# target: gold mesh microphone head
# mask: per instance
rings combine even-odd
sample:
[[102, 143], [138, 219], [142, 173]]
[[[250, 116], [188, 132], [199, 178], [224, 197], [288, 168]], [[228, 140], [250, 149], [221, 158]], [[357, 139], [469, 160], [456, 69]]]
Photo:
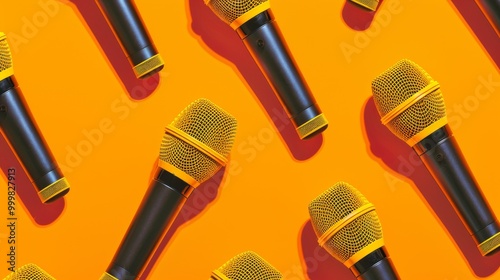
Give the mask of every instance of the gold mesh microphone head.
[[12, 273], [3, 280], [55, 280], [55, 279], [38, 266], [34, 264], [27, 264], [17, 269]]
[[379, 3], [379, 1], [377, 0], [350, 0], [353, 2], [359, 5], [372, 11], [375, 11]]
[[12, 58], [11, 52], [8, 44], [6, 36], [4, 33], [0, 32], [0, 81], [1, 81], [13, 75], [14, 75], [13, 67]]
[[446, 110], [443, 97], [438, 83], [432, 79], [428, 73], [415, 63], [409, 60], [405, 59], [397, 63], [373, 80], [372, 85], [372, 91], [375, 104], [382, 119], [382, 123], [388, 127], [396, 136], [405, 141], [408, 145], [413, 146], [419, 142], [439, 128], [447, 124]]
[[248, 251], [236, 256], [217, 269], [212, 272], [210, 279], [215, 280], [280, 280], [284, 278], [281, 273], [262, 258], [254, 252]]
[[161, 144], [159, 166], [164, 169], [172, 173], [192, 186], [195, 187], [214, 175], [219, 169], [227, 163], [227, 158], [233, 145], [236, 133], [237, 123], [236, 119], [232, 116], [207, 99], [198, 99], [185, 108], [167, 128]]
[[262, 12], [270, 9], [270, 5], [269, 0], [205, 0], [205, 4], [209, 6], [216, 15], [223, 21], [231, 26], [235, 30], [250, 19]]
[[319, 245], [324, 248], [335, 258], [344, 264], [345, 266], [350, 267], [361, 259], [375, 250], [384, 246], [382, 228], [377, 214], [373, 205], [356, 189], [350, 185], [344, 182], [339, 182], [313, 200], [309, 206], [309, 211], [312, 224], [318, 238]]

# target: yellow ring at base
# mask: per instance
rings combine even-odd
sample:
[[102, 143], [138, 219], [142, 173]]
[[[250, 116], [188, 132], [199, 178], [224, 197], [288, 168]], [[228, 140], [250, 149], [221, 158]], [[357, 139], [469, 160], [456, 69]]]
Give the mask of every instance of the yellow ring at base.
[[478, 245], [478, 247], [482, 254], [484, 256], [496, 249], [500, 247], [500, 233], [497, 233], [485, 241]]
[[211, 275], [210, 280], [232, 280], [230, 279], [223, 274], [217, 270], [213, 270]]
[[308, 121], [297, 128], [297, 132], [298, 132], [300, 138], [303, 139], [328, 125], [328, 121], [324, 115], [325, 114], [321, 114], [317, 116]]
[[412, 147], [434, 132], [438, 129], [444, 126], [448, 123], [447, 116], [444, 116], [444, 117], [436, 121], [427, 127], [423, 130], [412, 137], [406, 141], [407, 144]]
[[170, 172], [171, 173], [185, 182], [191, 186], [195, 188], [199, 186], [201, 182], [199, 182], [189, 175], [178, 168], [160, 159], [158, 163], [158, 166], [166, 171]]
[[270, 3], [271, 2], [267, 1], [265, 2], [260, 4], [242, 15], [236, 19], [231, 23], [230, 22], [230, 27], [234, 29], [235, 30], [252, 18], [261, 13], [269, 9], [270, 9]]
[[370, 244], [359, 251], [346, 261], [342, 264], [349, 268], [369, 254], [378, 249], [384, 246], [384, 239], [382, 238], [370, 243]]
[[153, 56], [137, 65], [136, 64], [133, 68], [137, 78], [140, 78], [146, 75], [156, 69], [164, 65], [164, 62], [160, 54], [156, 54], [158, 55]]
[[332, 238], [337, 232], [343, 228], [348, 224], [352, 222], [359, 217], [367, 213], [375, 210], [375, 206], [373, 204], [369, 203], [364, 205], [363, 205], [346, 216], [337, 222], [328, 229], [318, 240], [319, 246], [323, 247], [328, 240]]
[[101, 276], [102, 277], [98, 280], [119, 280], [119, 279], [111, 275], [106, 272]]
[[375, 0], [350, 0], [353, 2], [359, 5], [369, 9], [370, 10], [375, 11], [379, 3], [379, 1]]
[[44, 203], [62, 192], [68, 190], [70, 187], [69, 183], [66, 179], [65, 177], [64, 177], [46, 187], [40, 191], [38, 192], [39, 196]]

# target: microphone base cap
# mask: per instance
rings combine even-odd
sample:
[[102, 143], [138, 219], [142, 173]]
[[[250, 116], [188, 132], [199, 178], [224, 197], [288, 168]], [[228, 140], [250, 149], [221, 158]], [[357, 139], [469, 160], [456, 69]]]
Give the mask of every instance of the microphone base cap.
[[500, 250], [500, 231], [498, 226], [496, 222], [494, 222], [478, 233], [475, 233], [474, 236], [479, 243], [478, 247], [481, 252], [482, 256], [489, 256], [499, 252]]
[[375, 0], [350, 0], [353, 2], [359, 5], [372, 11], [375, 11], [379, 3], [379, 1]]
[[328, 121], [324, 115], [317, 109], [316, 105], [314, 105], [291, 118], [296, 125], [296, 129], [298, 134], [301, 139], [309, 139], [321, 133], [327, 129], [328, 125]]

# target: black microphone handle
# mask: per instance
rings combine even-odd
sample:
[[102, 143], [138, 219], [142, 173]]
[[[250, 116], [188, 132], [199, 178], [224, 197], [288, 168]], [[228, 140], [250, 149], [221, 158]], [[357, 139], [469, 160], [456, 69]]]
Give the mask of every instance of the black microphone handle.
[[350, 269], [356, 278], [360, 280], [399, 280], [400, 278], [384, 246], [380, 248], [375, 250], [354, 264]]
[[[118, 38], [120, 43], [131, 63], [136, 66], [146, 61], [151, 61], [151, 58], [159, 54], [151, 39], [144, 23], [136, 7], [135, 3], [131, 0], [96, 0], [107, 19], [114, 32]], [[161, 70], [163, 66], [146, 75], [148, 76]]]
[[[154, 179], [151, 183], [121, 244], [115, 255], [113, 260], [107, 270], [107, 273], [119, 280], [130, 280], [137, 279], [147, 264], [155, 249], [179, 213], [187, 198], [194, 188], [172, 174], [158, 167]], [[109, 278], [100, 278], [103, 279], [111, 279]]]
[[489, 20], [495, 29], [499, 37], [500, 35], [500, 0], [476, 0], [477, 3], [483, 12]]
[[[240, 27], [237, 31], [248, 50], [282, 103], [286, 109], [296, 127], [298, 127], [310, 121], [322, 113], [315, 100], [287, 45], [285, 40], [270, 10], [268, 10], [256, 16]], [[326, 127], [322, 129], [309, 136], [315, 135], [323, 131]]]
[[433, 133], [418, 143], [413, 147], [431, 174], [447, 196], [450, 201], [466, 226], [470, 234], [474, 236], [478, 244], [481, 244], [500, 232], [500, 228], [498, 222], [485, 198], [482, 193], [448, 125], [446, 125]]
[[[25, 169], [33, 183], [39, 192], [52, 185], [64, 177], [57, 164], [31, 113], [19, 87], [14, 77], [10, 77], [0, 81], [0, 126], [3, 132]], [[68, 192], [69, 188], [61, 190], [55, 189], [54, 192], [46, 196], [47, 202], [52, 201], [62, 196]]]

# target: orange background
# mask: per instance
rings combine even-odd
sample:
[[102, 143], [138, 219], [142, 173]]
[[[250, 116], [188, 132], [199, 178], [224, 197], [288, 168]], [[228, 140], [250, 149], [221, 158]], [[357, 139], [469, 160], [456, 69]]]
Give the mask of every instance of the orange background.
[[[477, 278], [500, 279], [500, 256], [480, 258], [448, 205], [441, 205], [442, 211], [436, 214], [414, 181], [390, 168], [373, 150], [370, 129], [364, 120], [373, 120], [370, 114], [371, 80], [403, 57], [412, 59], [425, 69], [441, 84], [454, 133], [493, 211], [500, 216], [500, 178], [498, 174], [498, 132], [500, 97], [500, 77], [498, 69], [450, 1], [420, 0], [384, 0], [371, 26], [367, 31], [354, 31], [342, 18], [343, 1], [319, 0], [307, 5], [283, 0], [271, 0], [273, 12], [297, 61], [330, 125], [321, 138], [300, 142], [288, 134], [284, 136], [272, 121], [283, 109], [261, 105], [261, 99], [235, 64], [213, 50], [191, 26], [195, 21], [193, 9], [203, 0], [169, 1], [137, 0], [137, 5], [166, 64], [160, 75], [160, 83], [152, 95], [139, 101], [131, 97], [77, 7], [69, 2], [29, 0], [3, 3], [0, 29], [9, 36], [17, 80], [44, 136], [72, 187], [65, 199], [31, 213], [26, 201], [17, 200], [17, 267], [32, 261], [58, 279], [98, 279], [108, 266], [146, 190], [158, 153], [164, 127], [189, 103], [200, 97], [208, 98], [235, 116], [239, 123], [236, 141], [231, 155], [232, 167], [227, 168], [215, 199], [207, 186], [189, 204], [197, 215], [179, 227], [148, 271], [150, 279], [207, 279], [211, 271], [243, 251], [254, 250], [290, 279], [353, 279], [348, 270], [312, 245], [307, 206], [311, 200], [338, 181], [343, 180], [358, 188], [376, 207], [383, 226], [386, 246], [402, 279], [438, 279], [457, 280]], [[479, 100], [474, 94], [482, 78], [497, 81], [487, 98]], [[0, 226], [2, 276], [7, 274], [7, 227]], [[34, 33], [22, 33], [27, 21], [39, 23]], [[102, 135], [89, 146], [87, 136], [98, 129]], [[346, 57], [341, 48], [349, 44], [357, 51]], [[39, 3], [49, 3], [55, 12], [48, 14]], [[398, 143], [398, 138], [387, 136], [387, 143]], [[450, 225], [459, 233], [453, 237], [446, 225]], [[1, 176], [0, 185], [7, 185], [6, 176]], [[411, 159], [409, 147], [402, 158]], [[240, 41], [233, 33], [229, 43]], [[211, 26], [206, 24], [204, 31], [208, 37]], [[31, 189], [32, 185], [19, 185], [18, 188]], [[17, 35], [27, 40], [11, 41]], [[456, 108], [464, 105], [466, 111], [461, 113]], [[443, 223], [439, 215], [451, 218]], [[307, 255], [314, 249], [316, 258]], [[73, 153], [80, 149], [79, 160]], [[4, 222], [6, 210], [0, 210]], [[7, 205], [5, 190], [2, 201]], [[54, 218], [43, 220], [43, 214]]]

